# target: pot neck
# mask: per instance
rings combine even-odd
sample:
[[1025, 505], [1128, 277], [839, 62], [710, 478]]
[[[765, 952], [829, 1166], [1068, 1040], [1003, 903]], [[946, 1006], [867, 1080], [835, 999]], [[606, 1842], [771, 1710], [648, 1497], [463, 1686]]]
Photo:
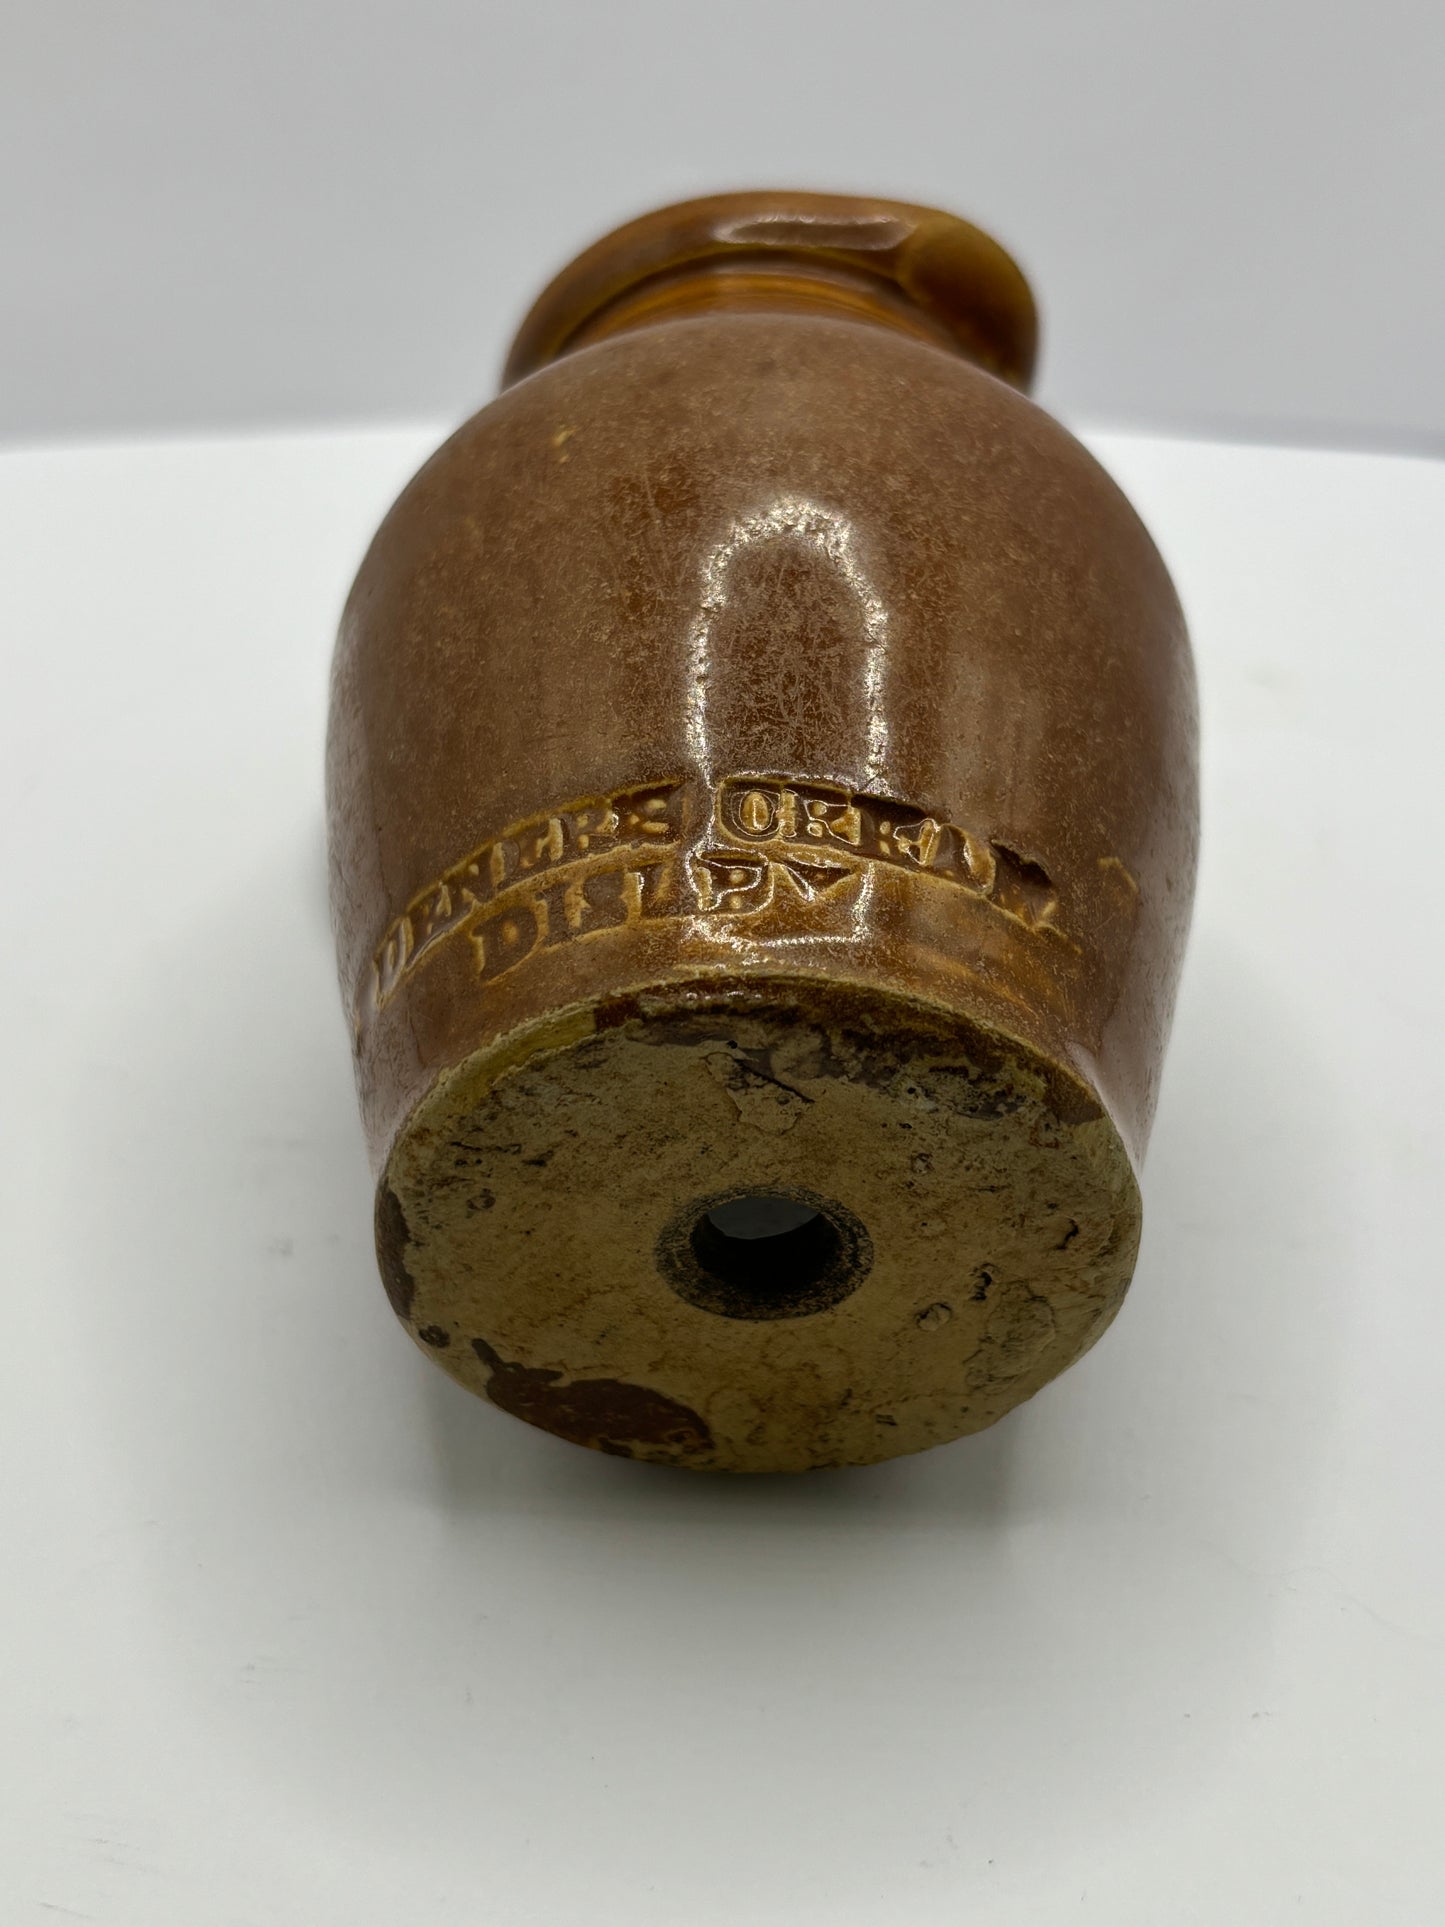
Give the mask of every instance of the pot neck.
[[958, 354], [1021, 390], [1028, 388], [1036, 359], [1038, 326], [1034, 299], [1021, 269], [989, 235], [954, 216], [911, 204], [854, 197], [759, 192], [718, 196], [668, 207], [615, 230], [575, 259], [546, 288], [519, 329], [504, 370], [504, 388], [574, 350], [634, 329], [720, 311], [825, 314], [888, 328]]

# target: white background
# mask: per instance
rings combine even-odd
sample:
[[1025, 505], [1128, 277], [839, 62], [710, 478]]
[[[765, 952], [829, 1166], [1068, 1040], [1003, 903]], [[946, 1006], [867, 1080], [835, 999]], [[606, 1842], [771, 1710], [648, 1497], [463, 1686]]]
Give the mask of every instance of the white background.
[[603, 229], [665, 199], [739, 184], [819, 186], [925, 199], [974, 217], [1018, 252], [1046, 311], [1042, 399], [1079, 420], [1437, 450], [1445, 439], [1444, 11], [1435, 0], [886, 0], [102, 0], [4, 0], [0, 17], [0, 439], [423, 414], [459, 419], [490, 395], [509, 332], [547, 275]]
[[576, 1927], [961, 1927], [1438, 1926], [1445, 1914], [1445, 1597], [1440, 960], [1439, 753], [1445, 468], [1420, 461], [1109, 438], [1097, 444], [1163, 541], [1193, 622], [1204, 694], [1206, 839], [1196, 922], [1146, 1185], [1146, 1237], [1130, 1301], [1096, 1351], [985, 1436], [874, 1470], [749, 1481], [670, 1472], [580, 1452], [467, 1397], [398, 1333], [374, 1273], [368, 1185], [326, 927], [319, 750], [328, 638], [360, 545], [438, 429], [0, 457], [0, 625], [9, 649], [0, 743], [6, 1339], [0, 1350], [0, 1919], [24, 1927], [87, 1919], [113, 1927]]

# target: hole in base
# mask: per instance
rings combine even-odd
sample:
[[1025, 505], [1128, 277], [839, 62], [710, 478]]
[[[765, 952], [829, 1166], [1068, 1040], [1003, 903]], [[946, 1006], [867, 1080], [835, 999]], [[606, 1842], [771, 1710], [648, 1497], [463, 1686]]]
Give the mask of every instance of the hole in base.
[[751, 1194], [728, 1200], [705, 1213], [705, 1220], [719, 1235], [731, 1240], [757, 1243], [783, 1237], [816, 1221], [820, 1214], [813, 1206], [793, 1198], [758, 1194]]
[[798, 1191], [755, 1191], [698, 1201], [673, 1220], [658, 1246], [661, 1271], [680, 1296], [698, 1307], [733, 1319], [762, 1320], [797, 1317], [828, 1309], [857, 1288], [871, 1265], [871, 1247], [862, 1224], [839, 1204]]

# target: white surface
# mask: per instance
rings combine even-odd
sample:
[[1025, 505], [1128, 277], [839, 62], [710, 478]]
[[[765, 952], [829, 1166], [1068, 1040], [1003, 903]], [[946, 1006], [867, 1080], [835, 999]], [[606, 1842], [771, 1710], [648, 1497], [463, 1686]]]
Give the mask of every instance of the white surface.
[[1436, 0], [1087, 0], [528, 0], [3, 0], [0, 25], [0, 435], [33, 437], [202, 425], [466, 412], [488, 396], [508, 335], [547, 275], [605, 228], [672, 197], [749, 184], [849, 189], [933, 202], [973, 216], [1020, 253], [1045, 306], [1044, 399], [1095, 419], [1294, 438], [1314, 430], [1388, 446], [1445, 445], [1445, 248], [1439, 244], [1445, 159], [1445, 13]]
[[376, 515], [434, 436], [422, 431], [22, 456], [0, 460], [7, 699], [2, 710], [7, 1338], [1, 1355], [0, 1918], [29, 1927], [74, 1917], [124, 1927], [825, 1923], [834, 1927], [1431, 1923], [1445, 1916], [1445, 1548], [1441, 1145], [1440, 636], [1445, 467], [1119, 438], [1098, 443], [1170, 554], [1196, 629], [1207, 728], [1205, 857], [1194, 938], [1146, 1186], [1147, 1238], [1130, 1303], [1094, 1355], [994, 1432], [908, 1463], [788, 1481], [701, 1479], [580, 1453], [466, 1397], [396, 1332], [372, 1267], [366, 1175], [324, 917], [320, 755], [325, 667], [339, 598]]

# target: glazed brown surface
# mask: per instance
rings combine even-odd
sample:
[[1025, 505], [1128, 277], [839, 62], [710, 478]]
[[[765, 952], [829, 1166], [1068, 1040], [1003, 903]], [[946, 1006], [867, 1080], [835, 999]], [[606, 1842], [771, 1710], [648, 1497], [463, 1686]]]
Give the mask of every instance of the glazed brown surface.
[[[718, 1039], [675, 1061], [643, 1039], [700, 998], [754, 999], [769, 1039], [828, 1033], [830, 996], [871, 1038], [942, 1022], [962, 1064], [1005, 1053], [1014, 1109], [952, 1125], [933, 1150], [960, 1199], [976, 1162], [1025, 1110], [1090, 1192], [1098, 1229], [1083, 1326], [1060, 1319], [1061, 1270], [1041, 1369], [998, 1375], [1020, 1397], [1067, 1361], [1118, 1303], [1138, 1230], [1133, 1177], [1148, 1134], [1192, 892], [1197, 814], [1194, 683], [1179, 605], [1152, 543], [1119, 491], [1072, 437], [964, 349], [1022, 381], [1032, 360], [1032, 305], [1011, 262], [975, 231], [924, 210], [796, 196], [740, 196], [662, 213], [594, 249], [543, 296], [518, 341], [508, 389], [431, 458], [383, 523], [347, 604], [336, 658], [328, 768], [334, 916], [365, 1121], [378, 1176], [412, 1185], [385, 1276], [422, 1276], [434, 1357], [509, 1407], [577, 1438], [602, 1394], [557, 1402], [557, 1386], [626, 1385], [691, 1414], [674, 1453], [657, 1427], [635, 1449], [690, 1464], [800, 1464], [880, 1455], [826, 1415], [885, 1352], [886, 1305], [908, 1287], [890, 1252], [916, 1247], [915, 1177], [903, 1160], [893, 1203], [866, 1176], [889, 1132], [929, 1117], [896, 1081], [864, 1103], [808, 1085], [793, 1130], [750, 1099], [715, 1110]], [[550, 1253], [529, 1185], [560, 1220], [599, 1186], [669, 1218], [717, 1191], [706, 1170], [736, 1167], [739, 1183], [821, 1197], [865, 1225], [882, 1267], [838, 1306], [757, 1326], [753, 1347], [715, 1357], [723, 1321], [679, 1298], [646, 1254], [599, 1260], [614, 1316], [598, 1323], [555, 1287], [566, 1238]], [[458, 1167], [454, 1091], [505, 1112], [527, 1076], [564, 1054], [519, 1136], [568, 1120], [544, 1165], [517, 1190], [502, 1137]], [[928, 1412], [896, 1451], [971, 1428], [1016, 1400], [975, 1394], [954, 1414], [931, 1366]], [[755, 1406], [782, 1354], [798, 1424], [748, 1420], [761, 1445], [708, 1410], [708, 1397]], [[1021, 1213], [1048, 1206], [1049, 1180], [1020, 1128], [1011, 1140]], [[612, 1174], [578, 1149], [591, 1091], [620, 1159]], [[798, 1390], [809, 1334], [841, 1364], [814, 1405]], [[640, 1118], [664, 1093], [687, 1155], [663, 1157]], [[467, 1168], [474, 1199], [507, 1190], [512, 1218], [453, 1208]], [[988, 1264], [955, 1222], [959, 1278]], [[637, 1052], [599, 1049], [620, 1009]], [[632, 1334], [615, 1357], [595, 1333], [618, 1325]], [[679, 1195], [654, 1200], [656, 1175], [671, 1164]], [[1013, 1303], [1025, 1326], [1033, 1284], [1020, 1274]], [[1124, 1277], [1096, 1270], [1110, 1237]], [[665, 1354], [674, 1383], [636, 1372]], [[780, 266], [758, 259], [770, 231]]]
[[1028, 387], [1037, 353], [1038, 325], [1032, 294], [1019, 267], [991, 237], [964, 221], [930, 208], [884, 200], [802, 193], [756, 192], [703, 198], [652, 212], [605, 237], [564, 269], [538, 299], [517, 333], [502, 380], [506, 387], [562, 354], [631, 327], [721, 308], [826, 313], [879, 321], [957, 352], [1016, 386]]

